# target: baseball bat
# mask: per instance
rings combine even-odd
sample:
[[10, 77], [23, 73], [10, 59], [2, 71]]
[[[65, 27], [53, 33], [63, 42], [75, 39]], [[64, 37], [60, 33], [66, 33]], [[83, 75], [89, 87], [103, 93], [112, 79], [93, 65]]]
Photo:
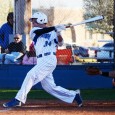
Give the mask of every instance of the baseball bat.
[[69, 28], [70, 27], [79, 25], [89, 23], [97, 21], [104, 19], [104, 16], [100, 16], [102, 15], [98, 16], [95, 17], [91, 18], [90, 18], [81, 22], [69, 25], [66, 26], [66, 28]]

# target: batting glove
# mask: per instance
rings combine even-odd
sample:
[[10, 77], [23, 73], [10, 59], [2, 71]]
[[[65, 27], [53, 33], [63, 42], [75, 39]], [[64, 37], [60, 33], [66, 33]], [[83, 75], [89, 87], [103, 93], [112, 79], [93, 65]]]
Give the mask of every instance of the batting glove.
[[62, 24], [63, 25], [59, 25], [55, 26], [56, 32], [61, 32], [62, 30], [66, 30], [66, 26]]

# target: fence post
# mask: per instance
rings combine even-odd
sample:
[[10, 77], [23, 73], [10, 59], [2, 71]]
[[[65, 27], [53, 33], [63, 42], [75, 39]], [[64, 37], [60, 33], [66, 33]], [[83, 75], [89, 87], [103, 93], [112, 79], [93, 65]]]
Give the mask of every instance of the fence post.
[[27, 40], [26, 43], [27, 47], [30, 43], [28, 36], [29, 33], [31, 28], [31, 23], [29, 22], [29, 18], [30, 18], [32, 13], [31, 4], [31, 0], [15, 0], [14, 7], [14, 33], [13, 31], [14, 34], [18, 33], [23, 35], [24, 36], [26, 37], [23, 39]]
[[112, 69], [115, 69], [115, 2], [114, 0], [113, 13], [113, 34], [114, 46], [114, 61], [112, 62], [114, 62], [113, 66], [114, 68]]

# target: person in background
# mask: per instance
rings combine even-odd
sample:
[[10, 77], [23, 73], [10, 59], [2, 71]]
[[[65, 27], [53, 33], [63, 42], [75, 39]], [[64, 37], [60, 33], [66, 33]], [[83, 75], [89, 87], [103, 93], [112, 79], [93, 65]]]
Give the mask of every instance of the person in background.
[[104, 72], [100, 70], [99, 74], [102, 76], [112, 78], [112, 84], [114, 88], [115, 86], [115, 70], [110, 71], [106, 72]]
[[23, 65], [33, 65], [37, 64], [37, 59], [34, 47], [33, 43], [32, 43], [29, 48], [29, 50], [24, 56], [22, 62]]
[[112, 78], [112, 84], [114, 88], [115, 86], [115, 70], [107, 71], [103, 71], [101, 70], [97, 67], [90, 66], [92, 67], [88, 67], [86, 70], [86, 73], [91, 76], [95, 76], [100, 75], [97, 77], [105, 77]]
[[0, 43], [1, 49], [1, 53], [5, 53], [5, 49], [7, 49], [9, 44], [9, 35], [12, 34], [13, 34], [13, 12], [9, 12], [7, 16], [7, 22], [2, 25], [0, 29]]
[[0, 60], [5, 64], [18, 64], [20, 60], [18, 59], [20, 58], [25, 54], [26, 50], [26, 46], [23, 44], [21, 35], [20, 34], [16, 34], [14, 37], [14, 42], [11, 42], [8, 47], [9, 48], [5, 50], [5, 53], [0, 54]]

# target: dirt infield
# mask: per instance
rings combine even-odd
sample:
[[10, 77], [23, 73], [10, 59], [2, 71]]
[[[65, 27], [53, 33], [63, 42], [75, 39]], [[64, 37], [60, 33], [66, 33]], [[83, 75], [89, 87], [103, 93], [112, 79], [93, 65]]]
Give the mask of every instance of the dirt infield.
[[84, 101], [84, 106], [81, 108], [76, 107], [76, 103], [70, 104], [68, 104], [58, 100], [28, 100], [26, 104], [21, 107], [15, 108], [4, 109], [2, 106], [3, 103], [7, 101], [1, 101], [0, 104], [0, 115], [115, 115], [115, 100], [114, 102], [98, 101]]

